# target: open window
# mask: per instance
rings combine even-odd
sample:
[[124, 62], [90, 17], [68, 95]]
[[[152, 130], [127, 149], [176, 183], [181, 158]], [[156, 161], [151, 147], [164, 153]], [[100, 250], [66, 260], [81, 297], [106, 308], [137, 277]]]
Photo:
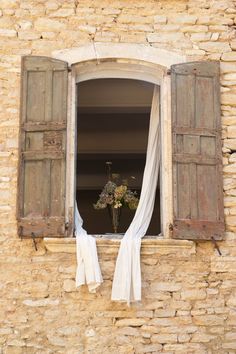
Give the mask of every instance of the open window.
[[[118, 180], [118, 184], [127, 183], [130, 190], [135, 191], [140, 195], [143, 175], [145, 165], [150, 116], [154, 85], [143, 81], [123, 79], [99, 79], [80, 82], [77, 87], [77, 157], [76, 180], [76, 198], [80, 213], [84, 221], [85, 229], [92, 234], [103, 234], [112, 232], [111, 223], [109, 218], [108, 209], [95, 210], [93, 206], [102, 190], [108, 179], [107, 162], [111, 163], [111, 173], [114, 181]], [[160, 212], [160, 183], [156, 192], [155, 207], [147, 235], [157, 235], [161, 233]], [[122, 207], [119, 228], [119, 232], [124, 233], [127, 229], [133, 218], [135, 210], [131, 210], [127, 207]]]
[[[100, 212], [93, 210], [92, 206], [106, 180], [105, 162], [113, 161], [112, 171], [129, 180], [130, 187], [140, 191], [145, 157], [153, 85], [142, 81], [127, 79], [119, 64], [120, 71], [126, 79], [97, 79], [78, 84], [78, 116], [76, 120], [78, 124], [78, 151], [74, 146], [75, 119], [76, 81], [69, 72], [67, 62], [45, 57], [27, 56], [22, 59], [21, 101], [21, 114], [19, 139], [18, 212], [18, 234], [22, 237], [57, 237], [72, 236], [75, 198], [78, 198], [79, 207], [89, 233], [102, 233], [109, 232], [109, 219], [107, 215], [101, 216]], [[165, 237], [169, 227], [173, 238], [199, 240], [223, 239], [224, 232], [223, 191], [221, 138], [219, 62], [205, 62], [173, 64], [170, 77], [163, 69], [163, 76], [160, 80], [162, 155], [160, 178], [161, 182], [157, 189], [155, 210], [148, 234], [157, 235], [161, 232], [160, 219]], [[132, 219], [134, 213], [126, 210], [122, 218], [120, 232], [124, 232]], [[75, 163], [77, 167], [77, 190], [74, 194]], [[93, 74], [98, 71], [100, 64], [96, 64]], [[101, 76], [106, 78], [106, 71], [101, 71]], [[138, 77], [136, 64], [134, 72]], [[158, 70], [152, 66], [151, 70]], [[108, 74], [112, 73], [109, 67]]]

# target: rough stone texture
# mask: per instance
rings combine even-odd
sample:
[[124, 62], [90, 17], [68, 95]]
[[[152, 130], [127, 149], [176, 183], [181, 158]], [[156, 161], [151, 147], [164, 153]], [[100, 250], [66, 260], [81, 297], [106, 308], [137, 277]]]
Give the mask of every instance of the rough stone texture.
[[[0, 0], [0, 7], [0, 185], [0, 353], [8, 354], [95, 353], [215, 353], [220, 354], [235, 353], [236, 345], [235, 323], [236, 261], [236, 80], [235, 0], [139, 0], [70, 0], [66, 1], [52, 0]], [[117, 249], [116, 245], [100, 249], [99, 256], [105, 280], [97, 294], [89, 294], [86, 288], [75, 290], [76, 254], [59, 252], [55, 253], [46, 250], [43, 242], [38, 242], [38, 252], [34, 250], [31, 240], [19, 240], [16, 233], [16, 196], [17, 180], [20, 72], [20, 60], [22, 55], [51, 55], [52, 51], [84, 45], [93, 42], [108, 42], [142, 43], [186, 55], [191, 60], [221, 60], [222, 107], [225, 208], [227, 234], [225, 241], [218, 243], [222, 253], [220, 258], [211, 243], [198, 243], [196, 252], [168, 251], [168, 247], [155, 255], [142, 255], [143, 284], [143, 303], [130, 306], [110, 302], [111, 285]]]

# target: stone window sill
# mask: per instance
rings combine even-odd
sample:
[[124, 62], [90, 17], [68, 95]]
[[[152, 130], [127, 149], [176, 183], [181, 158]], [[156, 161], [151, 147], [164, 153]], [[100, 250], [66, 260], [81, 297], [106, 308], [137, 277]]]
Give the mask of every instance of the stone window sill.
[[[181, 240], [177, 240], [158, 237], [148, 237], [143, 239], [142, 238], [141, 255], [164, 254], [180, 254], [183, 256], [187, 256], [196, 253], [196, 249], [194, 241]], [[76, 253], [76, 242], [75, 238], [44, 238], [44, 243], [46, 248], [49, 252], [56, 253]], [[98, 253], [110, 254], [114, 253], [115, 255], [118, 251], [120, 242], [120, 238], [113, 238], [105, 236], [95, 235], [97, 245]]]

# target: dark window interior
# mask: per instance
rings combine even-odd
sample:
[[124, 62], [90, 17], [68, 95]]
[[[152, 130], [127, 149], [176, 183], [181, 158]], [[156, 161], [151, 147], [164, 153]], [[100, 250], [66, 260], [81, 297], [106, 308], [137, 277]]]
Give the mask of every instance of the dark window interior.
[[[100, 79], [82, 82], [78, 84], [77, 131], [77, 181], [76, 196], [79, 210], [84, 222], [85, 229], [92, 234], [101, 234], [112, 233], [111, 223], [107, 209], [95, 210], [93, 206], [96, 202], [101, 191], [108, 179], [106, 161], [112, 162], [111, 173], [120, 175], [120, 181], [127, 180], [129, 188], [137, 191], [140, 196], [144, 168], [145, 164], [151, 106], [153, 90], [153, 85], [142, 81], [122, 79]], [[158, 185], [154, 213], [147, 235], [156, 235], [160, 233], [160, 190]], [[124, 233], [131, 222], [135, 212], [123, 206], [121, 213], [119, 232]]]

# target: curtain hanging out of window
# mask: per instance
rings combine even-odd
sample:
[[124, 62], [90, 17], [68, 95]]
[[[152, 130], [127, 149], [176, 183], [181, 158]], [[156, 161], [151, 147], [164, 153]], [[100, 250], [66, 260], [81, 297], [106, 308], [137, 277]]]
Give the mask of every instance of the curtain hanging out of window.
[[[147, 230], [152, 216], [154, 205], [160, 162], [160, 128], [159, 105], [159, 88], [156, 86], [154, 90], [149, 128], [149, 132], [147, 152], [141, 192], [140, 201], [134, 217], [121, 242], [115, 269], [112, 291], [112, 300], [117, 301], [123, 301], [128, 303], [141, 300], [141, 277], [140, 254], [141, 239], [145, 236]], [[87, 284], [90, 292], [95, 292], [97, 287], [102, 283], [102, 278], [97, 255], [96, 240], [82, 228], [83, 221], [76, 207], [75, 218], [77, 252], [77, 263], [76, 286], [78, 287], [83, 284]]]

